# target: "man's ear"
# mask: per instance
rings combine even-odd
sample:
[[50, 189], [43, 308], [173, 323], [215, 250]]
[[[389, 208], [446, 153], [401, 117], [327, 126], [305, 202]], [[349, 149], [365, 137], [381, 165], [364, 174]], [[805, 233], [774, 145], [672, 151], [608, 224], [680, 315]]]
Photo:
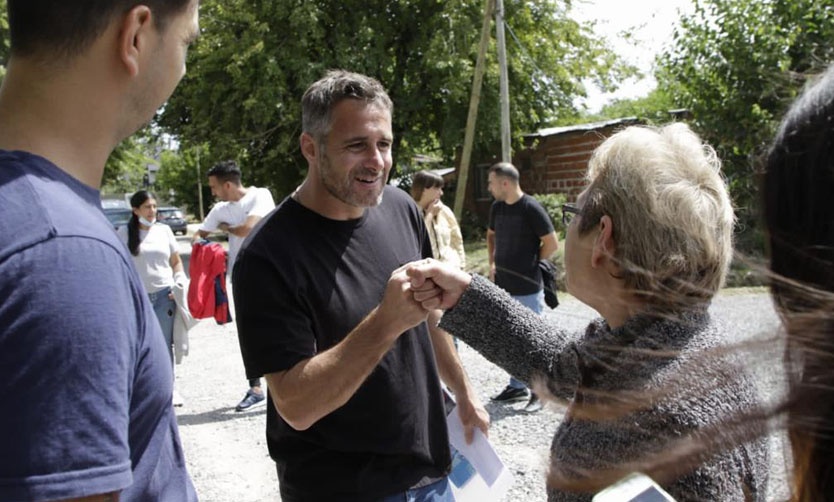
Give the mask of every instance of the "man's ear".
[[604, 265], [608, 262], [610, 262], [614, 255], [616, 245], [613, 236], [613, 222], [609, 215], [603, 215], [599, 223], [599, 231], [595, 239], [591, 257], [592, 261], [592, 266], [597, 267]]
[[308, 162], [308, 163], [312, 165], [316, 163], [318, 156], [318, 146], [314, 138], [308, 133], [304, 132], [301, 135], [299, 140], [302, 154]]
[[119, 34], [119, 59], [125, 66], [130, 76], [134, 77], [138, 75], [141, 67], [141, 56], [143, 51], [148, 49], [146, 37], [155, 32], [152, 13], [146, 5], [137, 5], [126, 13], [122, 18]]

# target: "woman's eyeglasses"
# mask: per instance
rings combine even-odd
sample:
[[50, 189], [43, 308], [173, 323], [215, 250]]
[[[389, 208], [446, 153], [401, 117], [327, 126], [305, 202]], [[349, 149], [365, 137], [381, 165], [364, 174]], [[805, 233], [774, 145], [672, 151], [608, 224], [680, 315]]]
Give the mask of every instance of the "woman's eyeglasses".
[[573, 216], [581, 214], [581, 210], [573, 204], [566, 203], [562, 205], [562, 221], [564, 226], [568, 227], [573, 219]]

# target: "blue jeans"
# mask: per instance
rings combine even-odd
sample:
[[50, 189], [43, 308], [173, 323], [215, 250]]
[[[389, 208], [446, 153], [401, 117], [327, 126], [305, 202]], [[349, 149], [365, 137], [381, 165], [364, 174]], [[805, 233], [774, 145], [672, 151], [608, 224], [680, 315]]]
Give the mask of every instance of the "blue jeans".
[[153, 293], [149, 293], [149, 298], [161, 328], [169, 353], [170, 360], [173, 368], [173, 329], [177, 306], [174, 300], [169, 298], [171, 291], [170, 286]]
[[414, 489], [410, 489], [404, 492], [388, 496], [378, 502], [454, 502], [455, 498], [453, 494], [447, 477], [443, 479], [423, 487]]
[[[541, 290], [536, 293], [529, 295], [514, 295], [511, 297], [517, 300], [517, 301], [539, 315], [541, 315], [544, 310], [545, 305], [544, 298], [544, 290]], [[525, 383], [518, 380], [511, 376], [509, 383], [509, 387], [519, 389], [526, 389], [527, 387]]]

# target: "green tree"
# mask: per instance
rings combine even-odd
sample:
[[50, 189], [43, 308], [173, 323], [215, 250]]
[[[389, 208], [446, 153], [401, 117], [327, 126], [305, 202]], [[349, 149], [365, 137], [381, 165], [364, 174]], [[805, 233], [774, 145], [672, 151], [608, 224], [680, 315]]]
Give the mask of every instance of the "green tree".
[[[346, 0], [205, 0], [200, 4], [203, 35], [189, 55], [189, 72], [159, 118], [159, 124], [184, 145], [210, 144], [213, 162], [227, 157], [241, 161], [245, 182], [272, 187], [277, 198], [289, 192], [304, 177], [306, 165], [297, 149], [300, 130], [300, 98], [307, 86], [331, 68], [344, 68], [375, 76], [384, 83], [396, 105], [394, 123], [396, 165], [401, 169], [415, 153], [432, 154], [450, 165], [463, 139], [483, 12], [483, 0], [412, 0], [359, 2]], [[588, 78], [608, 87], [632, 70], [620, 64], [606, 45], [593, 37], [590, 26], [577, 24], [568, 17], [569, 2], [506, 0], [512, 123], [517, 146], [521, 134], [550, 124], [558, 117], [579, 115], [573, 105], [574, 97], [585, 94], [582, 82]], [[494, 152], [499, 141], [498, 71], [492, 46], [479, 111], [475, 153]]]
[[7, 0], [0, 0], [0, 83], [5, 75], [10, 48], [10, 38], [7, 8]]
[[756, 226], [757, 186], [756, 173], [759, 156], [764, 152], [786, 107], [809, 78], [818, 73], [834, 54], [834, 0], [695, 0], [695, 13], [683, 18], [674, 36], [674, 46], [659, 57], [657, 79], [679, 106], [688, 108], [693, 114], [694, 126], [703, 137], [716, 148], [723, 162], [744, 234], [740, 243], [746, 252], [762, 248], [758, 233], [749, 231]]
[[191, 214], [200, 219], [198, 186], [202, 191], [203, 214], [207, 214], [210, 207], [214, 200], [207, 182], [206, 173], [211, 166], [204, 160], [210, 158], [211, 153], [207, 146], [201, 145], [177, 150], [167, 150], [162, 152], [160, 158], [160, 167], [157, 177], [157, 184], [165, 189], [167, 194], [173, 193], [170, 202], [177, 206], [183, 207]]
[[148, 144], [149, 138], [145, 137], [140, 134], [129, 137], [116, 147], [109, 157], [105, 165], [101, 188], [102, 193], [113, 194], [129, 193], [144, 187], [143, 178], [147, 171], [148, 164], [155, 163], [153, 146]]
[[644, 120], [648, 123], [657, 125], [667, 123], [673, 118], [670, 112], [676, 108], [675, 101], [663, 88], [657, 87], [646, 96], [632, 99], [617, 99], [607, 104], [597, 113], [587, 117], [588, 121], [597, 121], [630, 117], [636, 117]]

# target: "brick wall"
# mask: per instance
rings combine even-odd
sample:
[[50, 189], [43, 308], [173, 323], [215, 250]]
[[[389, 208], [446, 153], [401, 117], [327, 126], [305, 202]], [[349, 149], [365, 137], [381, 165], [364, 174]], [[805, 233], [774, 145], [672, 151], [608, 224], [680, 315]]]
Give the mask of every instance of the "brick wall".
[[588, 131], [575, 131], [539, 138], [538, 142], [526, 151], [519, 154], [519, 161], [516, 165], [520, 167], [522, 189], [526, 192], [538, 194], [547, 193], [566, 193], [569, 200], [574, 200], [586, 185], [585, 178], [588, 162], [594, 150], [608, 137], [619, 129], [616, 125]]

